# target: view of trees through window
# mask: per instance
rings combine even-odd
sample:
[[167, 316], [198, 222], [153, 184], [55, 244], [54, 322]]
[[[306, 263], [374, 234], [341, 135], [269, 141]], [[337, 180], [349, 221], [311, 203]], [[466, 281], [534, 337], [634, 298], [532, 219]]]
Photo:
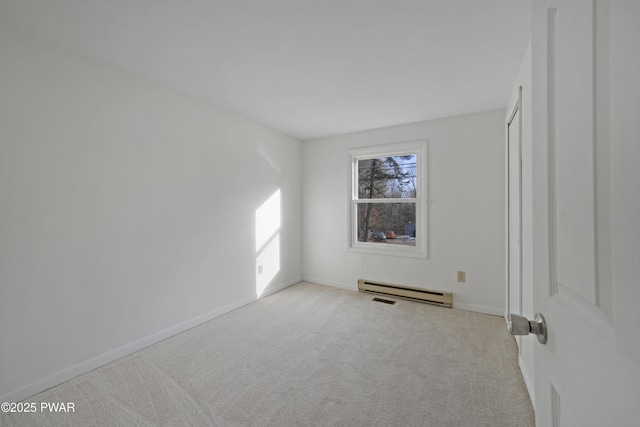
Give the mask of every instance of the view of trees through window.
[[376, 242], [415, 246], [416, 228], [416, 202], [417, 190], [416, 167], [416, 154], [398, 156], [363, 159], [357, 161], [357, 215], [358, 241], [365, 242]]

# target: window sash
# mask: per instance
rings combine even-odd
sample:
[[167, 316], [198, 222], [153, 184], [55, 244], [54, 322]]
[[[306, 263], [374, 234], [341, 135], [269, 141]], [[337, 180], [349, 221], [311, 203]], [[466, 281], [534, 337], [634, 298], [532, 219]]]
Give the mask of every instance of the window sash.
[[[354, 177], [354, 181], [353, 194], [355, 199], [362, 200], [367, 200], [391, 198], [383, 195], [379, 195], [367, 197], [360, 197], [361, 186], [362, 182], [359, 180], [361, 169], [360, 170], [361, 162], [369, 160], [376, 160], [381, 164], [377, 167], [386, 172], [391, 165], [387, 164], [385, 158], [394, 158], [394, 161], [397, 162], [397, 166], [406, 166], [412, 163], [402, 163], [402, 159], [398, 158], [405, 156], [411, 156], [414, 160], [413, 167], [409, 166], [405, 168], [405, 172], [413, 172], [414, 183], [416, 195], [418, 194], [420, 185], [419, 178], [420, 169], [419, 164], [420, 154], [417, 149], [412, 151], [374, 156], [364, 156], [354, 157], [353, 161]], [[378, 177], [373, 180], [378, 185], [382, 183], [388, 184], [394, 182], [399, 184], [402, 177], [396, 176], [397, 177], [390, 176], [388, 177]], [[399, 197], [407, 199], [412, 197]]]
[[363, 204], [370, 203], [374, 204], [383, 203], [419, 203], [420, 198], [378, 198], [374, 199], [356, 199], [352, 201], [358, 204]]

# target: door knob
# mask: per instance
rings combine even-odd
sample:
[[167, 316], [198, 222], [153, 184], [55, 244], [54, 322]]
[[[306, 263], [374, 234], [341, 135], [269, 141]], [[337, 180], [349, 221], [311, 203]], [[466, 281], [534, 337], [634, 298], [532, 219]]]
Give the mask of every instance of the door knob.
[[536, 334], [538, 341], [542, 344], [546, 344], [547, 338], [547, 326], [543, 315], [539, 313], [536, 314], [534, 320], [530, 321], [525, 317], [510, 313], [508, 316], [508, 330], [511, 335], [521, 335]]

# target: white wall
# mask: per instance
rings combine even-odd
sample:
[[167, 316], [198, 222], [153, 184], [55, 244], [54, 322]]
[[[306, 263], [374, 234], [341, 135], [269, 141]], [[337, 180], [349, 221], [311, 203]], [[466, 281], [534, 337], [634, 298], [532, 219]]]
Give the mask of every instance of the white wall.
[[[532, 106], [532, 68], [531, 43], [529, 43], [514, 83], [508, 105], [514, 105], [518, 96], [518, 88], [522, 86], [521, 115], [522, 123], [521, 127], [522, 147], [522, 167], [521, 171], [522, 177], [522, 240], [521, 244], [522, 252], [522, 288], [521, 292], [522, 304], [522, 315], [532, 320], [535, 316], [533, 304], [533, 244], [532, 215], [533, 211], [532, 202]], [[533, 335], [518, 339], [519, 349], [519, 364], [532, 401], [535, 405], [534, 382], [534, 347], [537, 341]], [[511, 111], [507, 110], [506, 114], [505, 127]], [[506, 143], [505, 145], [505, 158], [506, 156]]]
[[[305, 280], [357, 290], [357, 280], [361, 278], [454, 292], [454, 307], [499, 315], [504, 313], [505, 266], [504, 253], [505, 172], [504, 161], [504, 109], [477, 114], [374, 130], [303, 142], [303, 276]], [[350, 167], [348, 152], [350, 148], [428, 139], [429, 217], [428, 259], [414, 259], [348, 252], [349, 219]], [[466, 271], [466, 283], [456, 282], [456, 270]]]
[[20, 399], [255, 299], [256, 295], [255, 210], [277, 190], [281, 188], [282, 224], [280, 231], [280, 265], [267, 293], [301, 280], [301, 142], [105, 66], [66, 52], [3, 27], [0, 31], [0, 272], [0, 401]]

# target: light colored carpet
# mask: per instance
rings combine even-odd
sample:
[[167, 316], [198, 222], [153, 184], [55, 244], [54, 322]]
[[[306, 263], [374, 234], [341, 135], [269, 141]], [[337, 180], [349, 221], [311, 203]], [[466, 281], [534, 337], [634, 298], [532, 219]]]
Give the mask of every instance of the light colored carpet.
[[307, 283], [300, 283], [25, 400], [31, 402], [74, 402], [76, 412], [67, 414], [34, 413], [2, 415], [1, 426], [403, 426], [534, 426], [534, 413], [516, 361], [516, 344], [507, 333], [503, 318], [400, 300], [394, 306], [371, 301], [372, 295]]

